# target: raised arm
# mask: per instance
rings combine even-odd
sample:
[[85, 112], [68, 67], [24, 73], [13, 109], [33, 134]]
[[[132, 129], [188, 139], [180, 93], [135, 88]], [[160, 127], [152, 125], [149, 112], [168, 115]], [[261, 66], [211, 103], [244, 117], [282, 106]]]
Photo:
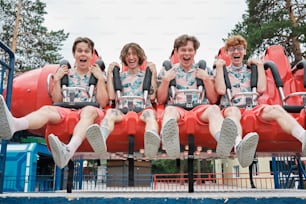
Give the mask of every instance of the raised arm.
[[109, 100], [111, 100], [111, 101], [116, 99], [116, 95], [113, 82], [113, 71], [115, 66], [116, 66], [120, 67], [118, 63], [114, 62], [113, 62], [109, 65], [107, 73], [107, 88], [109, 96]]
[[225, 95], [226, 93], [226, 87], [224, 79], [224, 76], [223, 67], [226, 66], [226, 62], [225, 61], [221, 59], [217, 59], [215, 62], [216, 70], [215, 85], [215, 89], [217, 93], [217, 94], [221, 95]]
[[216, 91], [214, 86], [215, 82], [213, 76], [209, 75], [207, 69], [203, 70], [198, 68], [196, 72], [196, 77], [202, 80], [204, 84], [206, 95], [209, 101], [214, 104], [215, 103], [218, 101], [219, 96]]
[[94, 76], [95, 76], [97, 80], [96, 91], [96, 99], [98, 103], [101, 107], [106, 107], [104, 106], [108, 105], [109, 98], [105, 81], [104, 73], [103, 72], [97, 64], [96, 64], [92, 66], [91, 65], [90, 70]]
[[160, 73], [161, 82], [157, 90], [157, 100], [159, 104], [163, 104], [167, 102], [168, 96], [168, 92], [170, 81], [176, 77], [176, 72], [175, 67], [172, 67], [171, 69], [167, 71], [166, 72], [164, 68], [163, 67]]
[[250, 66], [251, 64], [255, 64], [257, 66], [258, 74], [257, 91], [260, 94], [264, 94], [262, 93], [266, 91], [267, 81], [266, 76], [263, 64], [263, 61], [261, 60], [255, 59], [252, 59], [248, 60], [248, 65]]
[[157, 86], [157, 73], [155, 64], [151, 62], [147, 62], [147, 66], [148, 66], [152, 74], [151, 83], [151, 90], [152, 92], [150, 94], [150, 99], [151, 101], [155, 101], [156, 100]]
[[61, 102], [63, 101], [62, 89], [61, 84], [61, 80], [64, 76], [69, 74], [69, 70], [67, 65], [61, 65], [57, 70], [53, 77], [53, 87], [51, 93], [51, 98], [54, 103]]

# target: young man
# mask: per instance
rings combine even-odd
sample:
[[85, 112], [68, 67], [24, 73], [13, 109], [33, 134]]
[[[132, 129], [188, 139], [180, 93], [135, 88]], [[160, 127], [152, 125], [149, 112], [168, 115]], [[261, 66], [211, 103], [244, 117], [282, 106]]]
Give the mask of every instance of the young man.
[[[242, 98], [237, 98], [234, 102], [234, 106], [230, 106], [228, 98], [226, 94], [226, 88], [224, 78], [223, 66], [227, 65], [223, 59], [217, 59], [215, 63], [216, 67], [216, 80], [215, 84], [218, 94], [222, 95], [221, 102], [221, 106], [226, 107], [224, 110], [224, 117], [231, 117], [238, 128], [238, 136], [232, 144], [228, 138], [228, 145], [232, 147], [234, 146], [238, 154], [238, 159], [242, 167], [247, 167], [252, 163], [256, 150], [258, 142], [258, 137], [257, 133], [248, 133], [242, 140], [242, 133], [240, 121], [241, 117], [241, 112], [237, 105], [245, 103]], [[238, 34], [227, 39], [224, 47], [230, 59], [231, 63], [227, 68], [228, 76], [231, 84], [232, 92], [232, 96], [240, 92], [251, 92], [250, 78], [251, 76], [251, 70], [246, 68], [248, 67], [243, 63], [243, 59], [246, 53], [247, 43], [243, 37]], [[262, 118], [263, 120], [270, 121], [275, 120], [286, 133], [291, 134], [301, 142], [303, 154], [306, 154], [306, 140], [305, 131], [303, 127], [289, 114], [279, 105], [261, 105], [256, 107], [260, 109], [258, 117]], [[248, 65], [255, 64], [258, 70], [258, 74], [257, 91], [259, 95], [265, 91], [267, 86], [266, 77], [262, 60], [250, 59], [247, 63]], [[249, 141], [245, 145], [246, 137]], [[223, 136], [226, 138], [229, 136], [225, 135]]]
[[[127, 71], [121, 72], [120, 77], [123, 89], [122, 92], [122, 96], [136, 96], [143, 97], [144, 94], [142, 89], [145, 75], [145, 72], [140, 67], [146, 59], [146, 56], [143, 49], [137, 43], [128, 43], [122, 48], [120, 58], [124, 66], [127, 66]], [[157, 76], [155, 65], [151, 62], [147, 62], [147, 66], [150, 70], [152, 74], [150, 95], [146, 104], [143, 105], [143, 101], [135, 99], [132, 102], [135, 109], [143, 109], [139, 115], [140, 119], [145, 122], [144, 145], [145, 155], [151, 158], [157, 154], [160, 144], [160, 138], [158, 134], [158, 126], [154, 109], [152, 107], [151, 101], [154, 101], [156, 96]], [[100, 125], [91, 125], [87, 131], [87, 139], [97, 153], [106, 153], [107, 151], [106, 142], [107, 138], [114, 128], [115, 123], [123, 120], [124, 114], [117, 108], [108, 110]], [[113, 71], [116, 66], [120, 67], [118, 63], [114, 62], [108, 66], [107, 84], [110, 100], [118, 100], [115, 91], [113, 83], [114, 80], [113, 75]], [[128, 101], [122, 101], [122, 108], [128, 108]]]
[[[56, 106], [43, 106], [38, 110], [20, 118], [14, 118], [8, 109], [1, 95], [0, 100], [0, 118], [1, 124], [0, 135], [5, 139], [10, 139], [16, 131], [31, 129], [38, 129], [49, 123], [56, 124], [61, 122], [68, 116], [71, 111], [76, 111], [79, 115], [80, 119], [74, 129], [71, 141], [66, 145], [61, 142], [58, 137], [52, 134], [48, 136], [48, 138], [52, 154], [55, 164], [60, 168], [65, 167], [77, 149], [85, 138], [86, 128], [104, 115], [103, 110], [92, 106], [87, 106], [79, 110], [73, 110]], [[63, 98], [61, 84], [61, 79], [67, 74], [69, 78], [69, 86], [80, 87], [89, 87], [89, 80], [92, 73], [98, 80], [94, 93], [94, 97], [97, 103], [103, 108], [108, 102], [108, 96], [104, 76], [98, 65], [91, 65], [90, 61], [92, 57], [94, 49], [94, 44], [92, 40], [86, 37], [79, 37], [73, 42], [72, 52], [75, 59], [75, 64], [74, 68], [68, 69], [68, 65], [63, 65], [59, 67], [53, 78], [53, 89], [51, 94], [53, 102], [62, 102]], [[74, 101], [78, 102], [86, 101], [88, 97], [86, 91], [79, 91], [75, 96]]]
[[[214, 79], [212, 75], [212, 71], [208, 69], [200, 69], [198, 65], [194, 63], [194, 59], [196, 52], [200, 45], [199, 41], [193, 36], [183, 35], [176, 38], [174, 45], [174, 51], [177, 56], [179, 63], [173, 65], [170, 70], [166, 71], [164, 66], [161, 70], [159, 76], [161, 83], [158, 89], [158, 103], [167, 103], [163, 117], [161, 133], [163, 146], [170, 157], [179, 157], [180, 152], [179, 131], [177, 121], [183, 118], [187, 111], [179, 106], [187, 101], [186, 95], [182, 92], [178, 92], [175, 97], [175, 103], [172, 102], [168, 96], [169, 85], [171, 80], [175, 79], [176, 83], [175, 92], [184, 89], [196, 89], [197, 87], [196, 78], [201, 79], [204, 85], [206, 94], [200, 103], [197, 102], [199, 98], [195, 92], [191, 97], [194, 106], [192, 110], [199, 118], [202, 121], [209, 124], [209, 130], [211, 134], [217, 140], [217, 146], [216, 150], [218, 155], [224, 157], [233, 149], [226, 144], [229, 142], [233, 142], [238, 134], [236, 126], [233, 119], [230, 117], [223, 118], [220, 109], [217, 105], [210, 105], [217, 102], [219, 97], [215, 90], [214, 83]], [[223, 136], [227, 134], [227, 138]]]

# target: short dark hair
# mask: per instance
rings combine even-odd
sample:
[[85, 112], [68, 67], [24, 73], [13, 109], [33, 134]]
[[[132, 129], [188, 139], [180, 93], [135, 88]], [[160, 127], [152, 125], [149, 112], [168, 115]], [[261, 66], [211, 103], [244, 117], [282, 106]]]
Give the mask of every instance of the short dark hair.
[[72, 52], [75, 53], [76, 48], [77, 44], [83, 42], [87, 44], [88, 44], [89, 48], [90, 48], [92, 53], [94, 52], [94, 43], [90, 38], [86, 37], [80, 37], [76, 38], [73, 44], [72, 48]]
[[182, 35], [176, 38], [174, 42], [174, 49], [176, 49], [176, 50], [180, 48], [181, 47], [186, 45], [188, 41], [192, 41], [193, 43], [194, 49], [196, 50], [200, 47], [200, 43], [196, 37], [194, 36], [190, 36], [186, 34], [185, 34], [183, 35]]

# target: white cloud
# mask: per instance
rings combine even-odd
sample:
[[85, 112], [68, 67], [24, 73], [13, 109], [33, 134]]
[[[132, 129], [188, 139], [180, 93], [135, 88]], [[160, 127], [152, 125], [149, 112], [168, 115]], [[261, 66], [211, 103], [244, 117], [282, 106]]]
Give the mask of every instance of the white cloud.
[[89, 1], [73, 0], [45, 0], [47, 5], [46, 10], [48, 13], [45, 17], [45, 25], [50, 30], [56, 30], [63, 29], [71, 34], [65, 43], [61, 54], [72, 62], [71, 46], [75, 38], [79, 36], [88, 36], [95, 42], [96, 48], [107, 65], [113, 61], [119, 62], [119, 57], [120, 51], [124, 44], [132, 41], [141, 45], [145, 51], [149, 61], [153, 61], [159, 69], [163, 60], [168, 58], [172, 49], [174, 39], [182, 34], [188, 34], [195, 35], [201, 43], [196, 59], [205, 59], [210, 67], [218, 50], [223, 44], [222, 38], [227, 37], [227, 33], [232, 29], [237, 22], [242, 20], [242, 15], [246, 9], [246, 2], [239, 0], [220, 0], [216, 1], [208, 0], [131, 0], [93, 0]]

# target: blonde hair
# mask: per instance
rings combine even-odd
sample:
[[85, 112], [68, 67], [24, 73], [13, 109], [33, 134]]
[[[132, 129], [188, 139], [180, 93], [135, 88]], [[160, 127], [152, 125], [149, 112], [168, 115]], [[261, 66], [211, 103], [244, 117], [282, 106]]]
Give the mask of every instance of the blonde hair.
[[230, 37], [226, 40], [224, 48], [226, 52], [227, 50], [228, 52], [229, 47], [240, 45], [243, 45], [246, 50], [247, 46], [247, 42], [245, 38], [240, 35], [235, 35]]

